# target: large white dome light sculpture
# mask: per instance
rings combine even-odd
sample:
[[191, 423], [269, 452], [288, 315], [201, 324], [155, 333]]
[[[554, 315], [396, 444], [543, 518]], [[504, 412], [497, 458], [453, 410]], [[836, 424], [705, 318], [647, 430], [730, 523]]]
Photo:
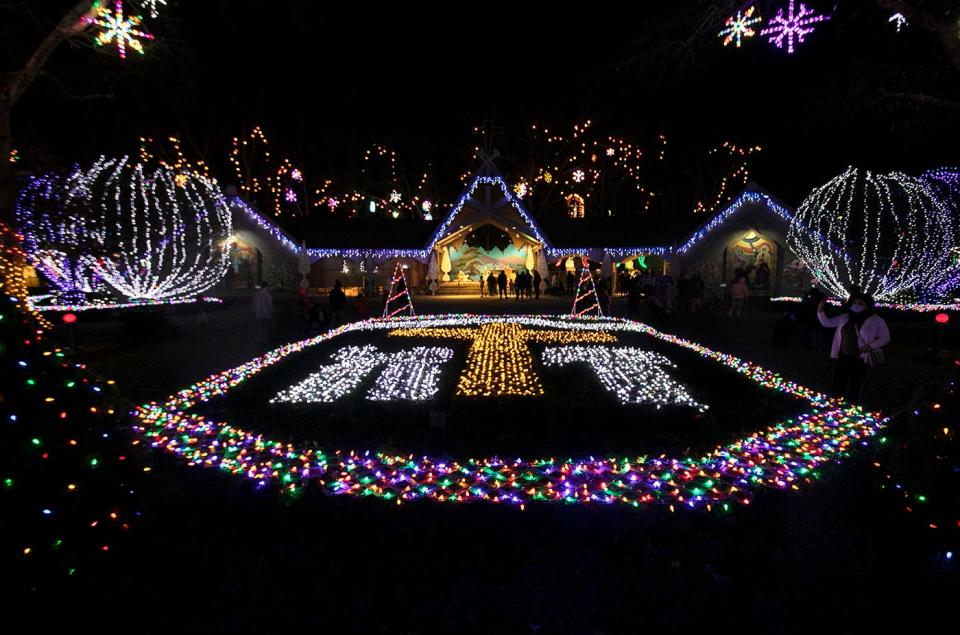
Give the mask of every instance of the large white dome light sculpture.
[[100, 272], [107, 283], [122, 295], [136, 299], [166, 300], [194, 296], [214, 286], [226, 273], [228, 252], [225, 244], [232, 231], [232, 217], [224, 196], [214, 181], [198, 174], [161, 166], [148, 173], [141, 164], [132, 163], [126, 156], [119, 159], [101, 159], [88, 174], [87, 182], [94, 210], [98, 215], [106, 254], [100, 262]]
[[882, 174], [851, 168], [815, 190], [803, 202], [792, 220], [787, 240], [789, 246], [805, 263], [822, 286], [837, 296], [844, 297], [854, 285], [880, 301], [936, 301], [954, 291], [959, 281], [950, 253], [958, 244], [959, 223], [951, 214], [948, 206], [927, 179], [898, 173]]

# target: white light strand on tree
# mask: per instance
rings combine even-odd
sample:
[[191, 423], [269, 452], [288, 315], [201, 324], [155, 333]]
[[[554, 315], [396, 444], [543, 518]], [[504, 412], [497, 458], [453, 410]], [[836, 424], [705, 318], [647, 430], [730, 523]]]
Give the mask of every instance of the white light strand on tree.
[[896, 301], [936, 301], [957, 287], [957, 270], [950, 262], [950, 253], [958, 244], [958, 222], [952, 218], [948, 207], [927, 180], [899, 173], [881, 174], [850, 168], [826, 184], [814, 190], [804, 201], [793, 217], [788, 235], [788, 246], [799, 255], [820, 283], [833, 294], [844, 297], [854, 285], [879, 300]]
[[106, 255], [100, 262], [101, 273], [108, 284], [127, 297], [156, 299], [179, 298], [199, 294], [215, 285], [226, 272], [228, 251], [225, 244], [232, 231], [231, 213], [223, 195], [214, 181], [195, 173], [181, 172], [162, 166], [147, 175], [142, 165], [131, 163], [126, 156], [119, 159], [101, 159], [84, 181], [99, 221]]

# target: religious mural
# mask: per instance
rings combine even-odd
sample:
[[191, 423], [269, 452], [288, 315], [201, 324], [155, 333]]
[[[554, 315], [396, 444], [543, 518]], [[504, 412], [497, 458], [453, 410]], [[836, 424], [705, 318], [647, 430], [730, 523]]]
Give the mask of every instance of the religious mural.
[[726, 250], [725, 259], [725, 281], [729, 284], [742, 276], [746, 278], [748, 286], [752, 291], [764, 292], [768, 293], [774, 288], [778, 250], [776, 243], [752, 230], [750, 230], [739, 239], [729, 245]]
[[257, 282], [257, 253], [254, 247], [242, 241], [234, 239], [230, 242], [228, 250], [228, 270], [226, 278], [231, 289], [252, 289]]
[[[476, 282], [491, 271], [500, 271], [506, 267], [516, 271], [525, 266], [526, 258], [526, 248], [518, 249], [511, 244], [502, 249], [498, 245], [488, 250], [481, 247], [472, 246], [465, 243], [458, 249], [453, 247], [449, 248], [451, 264], [451, 279], [458, 280], [468, 279]], [[464, 278], [459, 275], [461, 271]]]

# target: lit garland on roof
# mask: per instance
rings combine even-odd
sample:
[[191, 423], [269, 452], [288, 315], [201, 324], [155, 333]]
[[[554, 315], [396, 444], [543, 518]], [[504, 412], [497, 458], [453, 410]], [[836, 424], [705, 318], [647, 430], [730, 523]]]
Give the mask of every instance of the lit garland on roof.
[[[845, 172], [813, 191], [797, 210], [787, 237], [788, 245], [806, 264], [821, 285], [837, 296], [845, 296], [852, 284], [879, 300], [898, 302], [937, 301], [960, 285], [957, 266], [950, 262], [951, 250], [960, 244], [960, 222], [954, 219], [949, 209], [926, 180], [899, 173], [883, 174], [849, 168]], [[846, 250], [842, 254], [830, 249], [829, 243], [840, 245]], [[815, 240], [817, 234], [825, 236], [829, 242]]]
[[[713, 511], [728, 510], [731, 503], [749, 504], [758, 489], [795, 490], [818, 479], [820, 467], [847, 456], [857, 445], [865, 445], [886, 420], [819, 394], [754, 364], [631, 321], [612, 319], [579, 320], [536, 316], [433, 316], [390, 320], [377, 319], [349, 324], [327, 334], [280, 347], [233, 369], [212, 376], [172, 396], [163, 404], [149, 403], [135, 410], [138, 431], [156, 448], [175, 454], [190, 464], [215, 468], [265, 484], [275, 482], [288, 494], [314, 484], [331, 494], [373, 496], [398, 503], [422, 498], [446, 502], [487, 501], [521, 506], [534, 501], [625, 504], [638, 507], [653, 504]], [[640, 333], [689, 350], [729, 368], [764, 387], [809, 401], [813, 409], [699, 456], [683, 458], [637, 456], [573, 459], [542, 458], [505, 460], [495, 457], [446, 460], [422, 456], [320, 449], [276, 441], [189, 412], [197, 403], [215, 398], [289, 356], [348, 332], [390, 329], [445, 328], [472, 329], [485, 324], [514, 324], [527, 327], [561, 329], [577, 332], [616, 331]]]

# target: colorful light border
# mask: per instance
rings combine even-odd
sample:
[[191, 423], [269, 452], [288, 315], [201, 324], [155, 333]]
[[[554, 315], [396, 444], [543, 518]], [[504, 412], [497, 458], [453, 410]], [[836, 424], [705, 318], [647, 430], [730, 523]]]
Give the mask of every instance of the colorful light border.
[[[949, 311], [960, 311], [960, 302], [946, 303], [924, 303], [920, 302], [912, 303], [902, 303], [883, 301], [877, 301], [873, 304], [877, 307], [897, 311], [908, 312], [927, 313]], [[781, 302], [798, 303], [802, 302], [803, 298], [799, 296], [778, 296], [769, 298], [771, 302]], [[826, 301], [833, 306], [842, 306], [843, 302], [835, 298], [830, 298]]]
[[81, 304], [53, 304], [49, 305], [37, 304], [37, 300], [45, 299], [50, 296], [29, 296], [26, 303], [30, 309], [39, 312], [80, 312], [94, 310], [107, 310], [175, 305], [199, 303], [209, 303], [222, 304], [223, 300], [219, 298], [206, 296], [190, 298], [154, 299], [132, 300], [128, 302], [110, 302], [98, 303], [94, 302]]
[[[638, 507], [652, 504], [708, 510], [729, 510], [731, 503], [750, 504], [756, 491], [764, 489], [794, 490], [819, 478], [818, 468], [847, 456], [855, 445], [866, 445], [888, 419], [787, 380], [761, 366], [672, 335], [662, 333], [645, 324], [617, 318], [569, 318], [561, 316], [510, 316], [444, 315], [369, 320], [348, 324], [323, 335], [282, 346], [239, 366], [211, 376], [171, 396], [162, 404], [151, 402], [134, 410], [135, 429], [152, 447], [172, 453], [193, 466], [205, 466], [253, 479], [260, 488], [274, 482], [287, 494], [296, 494], [308, 486], [318, 486], [328, 494], [378, 497], [398, 504], [419, 499], [447, 502], [485, 501], [519, 506], [540, 501], [575, 503], [619, 503]], [[672, 458], [661, 456], [510, 459], [492, 457], [457, 460], [371, 451], [332, 450], [284, 443], [188, 411], [197, 404], [219, 396], [285, 358], [349, 332], [478, 325], [495, 322], [509, 322], [544, 328], [641, 333], [695, 352], [741, 374], [763, 386], [811, 402], [812, 411], [789, 418], [698, 457]]]

